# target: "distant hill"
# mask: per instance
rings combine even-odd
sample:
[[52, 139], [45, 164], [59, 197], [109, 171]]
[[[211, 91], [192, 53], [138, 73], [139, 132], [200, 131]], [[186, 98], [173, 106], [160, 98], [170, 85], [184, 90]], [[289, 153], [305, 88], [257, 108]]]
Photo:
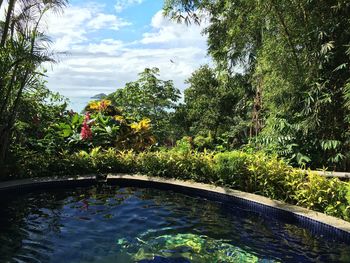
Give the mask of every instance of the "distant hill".
[[99, 100], [104, 98], [108, 96], [107, 95], [103, 93], [98, 93], [100, 94], [97, 94], [90, 98], [92, 99]]

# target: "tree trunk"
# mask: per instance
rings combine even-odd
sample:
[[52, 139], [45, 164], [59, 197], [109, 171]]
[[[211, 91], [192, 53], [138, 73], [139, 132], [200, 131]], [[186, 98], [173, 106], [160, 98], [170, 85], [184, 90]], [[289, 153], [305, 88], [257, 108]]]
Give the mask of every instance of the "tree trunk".
[[9, 127], [7, 125], [3, 127], [2, 127], [0, 131], [0, 168], [4, 163], [5, 165], [5, 162], [7, 154], [7, 150], [9, 145], [10, 131]]
[[296, 48], [294, 43], [293, 42], [291, 34], [288, 29], [285, 21], [283, 15], [280, 10], [278, 10], [277, 6], [274, 0], [272, 2], [272, 7], [275, 11], [278, 19], [282, 27], [287, 41], [290, 48], [295, 61], [296, 67], [300, 76], [301, 72], [301, 68], [299, 58], [297, 54]]
[[259, 76], [257, 82], [256, 94], [254, 99], [254, 103], [252, 113], [252, 121], [250, 129], [250, 138], [255, 137], [257, 136], [263, 127], [263, 123], [261, 114], [262, 108], [262, 83], [261, 76]]
[[[4, 112], [6, 108], [7, 104], [8, 101], [11, 95], [11, 91], [12, 91], [16, 76], [18, 67], [16, 66], [13, 73], [12, 74], [11, 80], [7, 90], [7, 92], [2, 103], [0, 110], [0, 121], [2, 117], [3, 115], [4, 117]], [[5, 93], [5, 90], [4, 91]]]
[[[16, 0], [9, 0], [8, 9], [7, 11], [6, 18], [2, 35], [1, 37], [0, 48], [1, 49], [5, 47], [6, 40], [8, 35], [10, 24], [13, 10], [14, 10]], [[3, 77], [4, 76], [0, 76], [0, 92], [4, 88]], [[0, 0], [0, 8], [1, 6], [4, 0]]]
[[22, 95], [24, 88], [26, 85], [27, 80], [29, 73], [29, 69], [27, 69], [21, 83], [20, 89], [18, 91], [16, 99], [15, 99], [12, 111], [9, 117], [9, 119], [0, 132], [0, 165], [5, 163], [5, 162], [9, 148], [10, 138], [11, 140], [12, 131], [16, 118], [17, 112], [19, 105], [20, 99]]
[[6, 20], [5, 21], [3, 33], [0, 44], [0, 48], [3, 48], [5, 45], [9, 30], [12, 13], [13, 12], [16, 0], [9, 0], [8, 8], [6, 16]]
[[[24, 89], [27, 83], [29, 74], [33, 72], [31, 67], [27, 67], [23, 77], [21, 80], [19, 89], [13, 105], [13, 107], [8, 120], [0, 132], [0, 164], [6, 163], [5, 162], [9, 148], [10, 140], [11, 140], [13, 127], [15, 123], [17, 112], [19, 105], [20, 100]], [[30, 54], [33, 55], [36, 36], [38, 26], [43, 16], [44, 12], [42, 12], [33, 30], [31, 38], [31, 45]], [[10, 0], [10, 5], [12, 1], [13, 6], [16, 0]]]

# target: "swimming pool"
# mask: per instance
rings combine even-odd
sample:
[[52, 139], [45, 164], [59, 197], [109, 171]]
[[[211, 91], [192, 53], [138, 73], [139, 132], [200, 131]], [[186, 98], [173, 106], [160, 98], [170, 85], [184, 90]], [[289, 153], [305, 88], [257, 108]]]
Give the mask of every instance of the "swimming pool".
[[348, 244], [315, 235], [306, 229], [279, 221], [269, 216], [235, 206], [173, 191], [150, 188], [128, 187], [105, 185], [40, 191], [16, 195], [10, 198], [2, 198], [0, 202], [0, 262], [113, 262], [265, 262], [350, 262], [350, 248]]

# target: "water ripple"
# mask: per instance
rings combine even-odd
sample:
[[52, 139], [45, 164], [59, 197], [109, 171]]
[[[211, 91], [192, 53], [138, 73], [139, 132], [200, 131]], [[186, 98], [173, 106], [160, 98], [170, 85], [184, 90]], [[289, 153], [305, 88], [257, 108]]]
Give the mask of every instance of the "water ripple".
[[168, 191], [151, 189], [107, 187], [94, 187], [44, 193], [33, 193], [15, 197], [13, 199], [0, 201], [0, 262], [13, 262], [46, 263], [71, 262], [78, 263], [99, 262], [110, 263], [120, 262], [124, 263], [133, 262], [171, 262], [171, 259], [181, 259], [185, 262], [201, 263], [208, 262], [305, 262], [350, 262], [350, 248], [344, 244], [329, 241], [313, 235], [306, 230], [293, 225], [285, 224], [249, 211], [225, 206], [223, 204]]

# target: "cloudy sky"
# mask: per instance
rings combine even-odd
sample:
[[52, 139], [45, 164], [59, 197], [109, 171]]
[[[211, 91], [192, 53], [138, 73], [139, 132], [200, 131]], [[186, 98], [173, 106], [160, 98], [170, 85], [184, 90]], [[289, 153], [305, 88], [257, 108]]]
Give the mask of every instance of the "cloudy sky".
[[57, 15], [50, 14], [46, 21], [47, 30], [53, 41], [52, 48], [58, 52], [66, 52], [59, 56], [59, 63], [48, 67], [48, 86], [51, 90], [59, 92], [70, 99], [75, 110], [80, 110], [89, 98], [98, 93], [110, 93], [123, 86], [127, 82], [137, 80], [137, 73], [141, 72], [146, 67], [159, 67], [161, 72], [161, 78], [165, 80], [172, 79], [177, 87], [182, 90], [186, 87], [184, 82], [197, 67], [210, 61], [206, 53], [206, 37], [201, 34], [203, 27], [195, 25], [188, 26], [170, 21], [162, 16], [162, 10], [163, 0], [71, 0], [69, 7], [65, 9], [63, 14]]

